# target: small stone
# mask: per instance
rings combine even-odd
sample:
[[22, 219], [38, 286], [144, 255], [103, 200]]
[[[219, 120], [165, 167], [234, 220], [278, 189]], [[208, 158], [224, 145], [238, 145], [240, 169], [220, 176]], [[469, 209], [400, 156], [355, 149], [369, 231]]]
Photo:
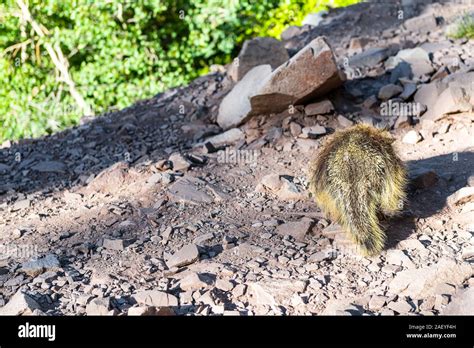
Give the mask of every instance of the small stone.
[[299, 221], [295, 222], [289, 222], [278, 226], [275, 230], [277, 234], [284, 235], [288, 235], [294, 238], [299, 241], [303, 241], [306, 235], [311, 229], [314, 224], [314, 220], [306, 218], [304, 218]]
[[179, 283], [182, 290], [187, 291], [192, 291], [199, 290], [203, 288], [207, 287], [208, 284], [202, 280], [201, 279], [199, 275], [199, 274], [192, 272], [194, 273], [191, 273], [187, 276], [182, 279]]
[[386, 296], [385, 296], [376, 295], [372, 296], [368, 304], [369, 309], [373, 311], [377, 311], [381, 309], [386, 303], [388, 299]]
[[352, 121], [341, 115], [338, 115], [337, 120], [340, 126], [344, 128], [347, 128], [353, 125], [353, 121]]
[[165, 264], [170, 268], [177, 267], [181, 267], [190, 264], [199, 260], [199, 252], [197, 246], [193, 244], [188, 244], [182, 248], [177, 252], [173, 255], [170, 258]]
[[315, 115], [327, 114], [334, 110], [334, 107], [330, 100], [327, 100], [327, 99], [322, 101], [314, 103], [309, 104], [305, 106], [305, 114], [310, 116]]
[[315, 139], [322, 135], [326, 134], [327, 131], [326, 131], [325, 127], [318, 125], [310, 127], [305, 127], [302, 129], [302, 133], [299, 136], [299, 137], [304, 138], [308, 138]]
[[404, 85], [403, 92], [399, 96], [401, 99], [406, 100], [410, 98], [417, 90], [417, 88], [416, 84], [412, 83], [406, 83], [408, 84]]
[[111, 250], [121, 251], [125, 249], [125, 247], [131, 244], [133, 240], [114, 239], [104, 238], [103, 245], [104, 248]]
[[437, 26], [437, 22], [435, 17], [432, 13], [423, 14], [418, 16], [407, 19], [404, 23], [404, 27], [408, 30], [412, 32], [417, 32], [426, 33], [430, 31], [435, 30]]
[[415, 266], [408, 256], [401, 250], [398, 250], [394, 249], [396, 250], [391, 250], [387, 251], [386, 259], [389, 264], [397, 265], [401, 265], [408, 268], [415, 268]]
[[334, 256], [333, 251], [329, 250], [325, 250], [323, 251], [319, 251], [313, 254], [308, 258], [307, 262], [313, 262], [317, 263], [328, 260], [334, 259]]
[[86, 314], [89, 315], [108, 315], [109, 313], [110, 302], [110, 298], [96, 298], [86, 305]]
[[205, 143], [211, 143], [213, 147], [217, 148], [222, 146], [231, 145], [237, 143], [237, 142], [245, 139], [245, 134], [238, 128], [232, 128], [222, 133], [206, 139]]
[[138, 304], [143, 305], [159, 307], [163, 307], [176, 306], [178, 305], [178, 300], [175, 296], [162, 291], [154, 290], [146, 290], [138, 293], [132, 296], [132, 297]]
[[30, 296], [18, 290], [10, 299], [7, 304], [0, 308], [0, 315], [8, 315], [12, 316], [25, 315], [32, 315], [35, 310], [41, 309], [40, 305]]
[[39, 172], [46, 173], [62, 173], [66, 172], [66, 166], [64, 163], [56, 161], [43, 161], [33, 166], [31, 169]]
[[237, 284], [232, 291], [232, 294], [234, 298], [238, 298], [242, 296], [246, 293], [246, 290], [247, 286], [243, 284]]
[[378, 94], [378, 98], [382, 100], [387, 100], [391, 98], [400, 94], [403, 90], [403, 88], [397, 85], [393, 84], [389, 84], [384, 86], [380, 89]]
[[267, 189], [273, 192], [276, 192], [281, 188], [282, 184], [279, 174], [269, 174], [265, 176], [260, 180], [261, 185], [262, 185]]
[[400, 300], [396, 302], [391, 302], [386, 306], [390, 309], [400, 314], [404, 314], [409, 313], [413, 308], [411, 304], [404, 300]]
[[42, 258], [36, 259], [23, 263], [21, 269], [27, 274], [33, 277], [35, 277], [42, 273], [46, 271], [57, 271], [61, 270], [61, 266], [59, 261], [57, 257], [52, 254], [48, 254]]
[[421, 139], [421, 138], [420, 134], [416, 131], [414, 130], [410, 130], [410, 131], [406, 133], [402, 140], [403, 143], [410, 144], [414, 144], [418, 143]]
[[358, 68], [369, 67], [369, 68], [373, 67], [388, 57], [388, 49], [383, 47], [373, 47], [375, 48], [370, 48], [364, 51], [349, 58], [349, 66], [354, 69]]
[[172, 163], [172, 167], [174, 171], [186, 171], [190, 168], [192, 163], [186, 158], [182, 155], [178, 153], [174, 153], [169, 157], [169, 161]]
[[157, 308], [153, 306], [141, 306], [137, 307], [132, 307], [128, 309], [128, 313], [126, 313], [130, 316], [171, 316], [175, 315], [175, 313], [172, 308], [167, 307], [163, 307]]
[[231, 281], [219, 278], [216, 281], [215, 287], [223, 291], [232, 291], [233, 287], [234, 289], [234, 285]]
[[295, 122], [291, 122], [290, 125], [290, 132], [292, 136], [296, 137], [300, 135], [302, 130], [302, 126]]

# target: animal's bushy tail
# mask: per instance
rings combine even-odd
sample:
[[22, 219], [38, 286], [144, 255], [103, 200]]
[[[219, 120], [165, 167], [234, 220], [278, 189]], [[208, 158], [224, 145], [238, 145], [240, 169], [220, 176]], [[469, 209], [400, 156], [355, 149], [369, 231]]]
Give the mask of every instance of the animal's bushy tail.
[[379, 253], [384, 247], [386, 236], [379, 223], [377, 198], [373, 192], [368, 191], [362, 187], [357, 187], [351, 190], [344, 191], [349, 193], [349, 197], [336, 196], [336, 203], [341, 212], [340, 217], [340, 223], [349, 233], [354, 242], [360, 247], [362, 252], [367, 255], [371, 255]]

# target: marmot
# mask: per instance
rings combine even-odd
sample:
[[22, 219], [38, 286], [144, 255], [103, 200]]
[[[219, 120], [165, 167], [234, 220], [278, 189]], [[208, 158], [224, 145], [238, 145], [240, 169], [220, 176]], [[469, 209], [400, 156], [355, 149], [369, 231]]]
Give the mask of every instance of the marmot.
[[372, 255], [378, 253], [383, 249], [386, 238], [385, 232], [381, 229], [379, 218], [381, 214], [387, 216], [394, 215], [402, 209], [406, 198], [405, 192], [407, 181], [406, 169], [402, 162], [397, 156], [391, 144], [395, 141], [386, 130], [380, 130], [367, 125], [357, 125], [348, 129], [339, 131], [332, 135], [317, 154], [309, 167], [309, 178], [310, 190], [316, 202], [328, 217], [339, 223], [357, 245], [361, 247], [362, 251], [365, 255]]

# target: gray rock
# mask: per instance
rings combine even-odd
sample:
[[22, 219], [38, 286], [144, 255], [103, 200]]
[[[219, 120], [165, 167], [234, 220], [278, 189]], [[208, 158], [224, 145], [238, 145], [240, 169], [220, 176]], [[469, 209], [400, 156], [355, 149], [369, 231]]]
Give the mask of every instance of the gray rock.
[[174, 153], [169, 157], [169, 161], [171, 161], [173, 170], [176, 171], [187, 171], [190, 167], [192, 163], [189, 160], [179, 153]]
[[329, 113], [334, 110], [334, 107], [330, 100], [327, 100], [327, 99], [322, 101], [309, 104], [305, 106], [305, 114], [310, 116], [315, 115], [325, 114]]
[[35, 277], [42, 273], [46, 271], [59, 271], [61, 268], [60, 262], [56, 256], [52, 254], [48, 254], [42, 258], [36, 259], [31, 260], [22, 264], [21, 270], [33, 277]]
[[442, 118], [444, 115], [457, 112], [468, 112], [472, 110], [474, 105], [474, 87], [472, 83], [474, 79], [474, 72], [467, 73], [459, 73], [453, 74], [444, 79], [440, 82], [436, 81], [428, 85], [433, 84], [426, 93], [431, 91], [439, 93], [434, 97], [429, 98], [430, 104], [424, 104], [428, 106], [428, 110], [423, 116], [421, 121], [423, 127], [424, 127]]
[[188, 244], [179, 250], [179, 251], [172, 255], [170, 259], [165, 264], [170, 268], [177, 267], [181, 267], [190, 264], [199, 260], [199, 252], [197, 246], [193, 244]]
[[391, 302], [386, 306], [390, 309], [400, 314], [404, 314], [408, 313], [413, 310], [413, 306], [405, 300], [400, 300], [395, 302]]
[[319, 125], [315, 125], [315, 126], [308, 127], [304, 127], [299, 137], [304, 138], [308, 138], [315, 139], [322, 135], [326, 134], [327, 131], [326, 131], [325, 127]]
[[299, 221], [293, 222], [288, 222], [278, 226], [276, 229], [276, 233], [282, 235], [288, 235], [293, 237], [299, 241], [303, 241], [306, 235], [311, 229], [314, 224], [314, 220], [308, 218], [304, 218]]
[[318, 263], [322, 261], [334, 259], [334, 254], [332, 250], [322, 250], [324, 251], [319, 251], [315, 253], [310, 256], [309, 257], [307, 261], [309, 262], [313, 262]]
[[181, 289], [185, 291], [192, 291], [199, 290], [208, 286], [208, 284], [204, 281], [203, 281], [198, 273], [193, 272], [188, 275], [182, 279], [180, 280], [179, 284]]
[[387, 48], [371, 48], [363, 52], [355, 55], [349, 58], [349, 67], [354, 68], [373, 67], [384, 60], [388, 57], [389, 51]]
[[325, 94], [331, 90], [341, 85], [345, 78], [342, 72], [338, 69], [333, 52], [323, 37], [318, 37], [312, 41], [295, 55], [285, 64], [276, 69], [255, 95], [250, 98], [251, 108], [253, 114], [262, 114], [277, 113], [285, 110], [288, 106], [303, 103], [308, 100], [314, 99]]
[[0, 315], [11, 315], [15, 316], [22, 315], [32, 315], [33, 311], [41, 309], [40, 305], [31, 297], [24, 293], [20, 289], [12, 296], [6, 305], [0, 308]]
[[89, 302], [86, 306], [86, 314], [90, 316], [103, 315], [109, 315], [110, 299], [111, 298], [96, 298]]
[[175, 314], [172, 308], [164, 307], [156, 308], [158, 307], [152, 306], [140, 306], [138, 307], [132, 307], [128, 309], [127, 315], [132, 316], [170, 316], [175, 315]]
[[404, 62], [408, 64], [412, 73], [408, 76], [403, 77], [409, 77], [413, 76], [420, 77], [424, 75], [432, 73], [434, 69], [431, 64], [429, 56], [426, 51], [418, 47], [417, 48], [400, 50], [397, 55], [388, 59], [385, 65], [386, 69], [396, 68], [400, 63]]
[[289, 26], [282, 32], [280, 36], [282, 40], [287, 41], [285, 40], [289, 40], [298, 35], [301, 34], [302, 30], [302, 28], [298, 26], [294, 26], [293, 24], [293, 26]]
[[110, 250], [122, 251], [123, 250], [129, 245], [133, 243], [133, 239], [128, 240], [120, 239], [116, 239], [104, 238], [103, 243], [103, 247]]
[[386, 255], [386, 259], [389, 264], [397, 265], [401, 265], [408, 268], [415, 268], [415, 266], [411, 260], [402, 250], [392, 249], [393, 250], [388, 250]]
[[451, 298], [451, 302], [445, 307], [441, 314], [444, 315], [470, 315], [470, 316], [474, 315], [474, 288], [471, 287], [460, 291]]
[[9, 172], [11, 168], [7, 165], [2, 163], [0, 163], [0, 174], [3, 174], [8, 172], [8, 170]]
[[140, 305], [145, 305], [150, 306], [161, 307], [178, 306], [178, 300], [175, 296], [162, 291], [154, 290], [148, 290], [144, 291], [141, 291], [131, 297]]
[[205, 182], [199, 179], [192, 177], [183, 177], [171, 185], [168, 189], [168, 194], [170, 199], [176, 201], [194, 204], [205, 203], [210, 203], [214, 201], [213, 197], [207, 192], [207, 186]]
[[436, 286], [442, 283], [456, 284], [460, 284], [472, 275], [472, 271], [471, 266], [465, 263], [458, 263], [451, 259], [444, 257], [435, 264], [416, 269], [404, 270], [396, 274], [395, 278], [389, 283], [389, 291], [400, 296], [408, 296], [412, 298], [421, 298], [430, 296], [435, 294]]
[[380, 89], [378, 94], [378, 98], [382, 100], [387, 100], [391, 98], [400, 94], [403, 90], [403, 88], [397, 85], [393, 84], [389, 84], [384, 86]]
[[250, 117], [251, 107], [250, 98], [257, 94], [266, 83], [266, 81], [270, 78], [272, 70], [270, 65], [260, 65], [250, 70], [233, 88], [230, 93], [225, 96], [220, 105], [217, 120], [219, 126], [224, 129], [229, 129], [237, 126], [246, 121]]
[[345, 128], [349, 127], [353, 125], [353, 121], [352, 121], [341, 115], [338, 115], [337, 118], [337, 120], [339, 124], [341, 127]]
[[419, 32], [424, 33], [432, 31], [437, 28], [437, 24], [435, 16], [431, 13], [426, 13], [428, 14], [423, 14], [418, 16], [407, 19], [404, 23], [404, 27], [408, 30], [414, 32]]
[[219, 278], [219, 279], [216, 280], [215, 287], [223, 291], [232, 291], [233, 287], [234, 289], [234, 285], [231, 281]]
[[31, 169], [39, 172], [50, 173], [54, 173], [54, 172], [58, 173], [62, 173], [66, 172], [66, 166], [64, 163], [56, 161], [43, 161], [33, 166]]
[[412, 83], [408, 83], [404, 86], [403, 91], [399, 96], [401, 99], [406, 100], [410, 98], [417, 90], [417, 88], [416, 84]]
[[385, 296], [375, 295], [373, 296], [372, 296], [368, 304], [368, 308], [371, 310], [376, 311], [380, 310], [386, 303], [388, 300], [389, 299]]
[[238, 128], [232, 128], [222, 133], [206, 139], [206, 143], [207, 142], [211, 143], [215, 148], [219, 147], [233, 144], [241, 140], [245, 140], [245, 136], [243, 132]]
[[231, 65], [229, 69], [229, 74], [234, 81], [239, 81], [253, 68], [260, 65], [270, 65], [273, 70], [285, 62], [289, 59], [289, 55], [282, 42], [274, 38], [268, 37], [258, 37], [253, 39], [245, 41], [237, 58]]

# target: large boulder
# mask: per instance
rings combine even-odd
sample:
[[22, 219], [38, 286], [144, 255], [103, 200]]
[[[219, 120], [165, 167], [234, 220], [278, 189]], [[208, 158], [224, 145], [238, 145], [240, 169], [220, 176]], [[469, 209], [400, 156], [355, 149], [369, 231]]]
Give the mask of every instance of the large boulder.
[[267, 80], [265, 80], [261, 87], [250, 99], [252, 114], [262, 114], [277, 113], [286, 109], [289, 105], [302, 103], [323, 95], [342, 84], [345, 79], [343, 72], [338, 69], [333, 52], [324, 37], [318, 37], [312, 41], [295, 55], [285, 64], [276, 69]]
[[268, 37], [258, 37], [253, 39], [245, 41], [241, 50], [238, 56], [230, 66], [228, 72], [229, 76], [235, 81], [239, 81], [253, 68], [260, 65], [270, 65], [273, 70], [285, 62], [289, 59], [289, 55], [282, 42], [274, 38]]
[[260, 88], [270, 76], [272, 69], [269, 64], [255, 67], [248, 72], [241, 81], [236, 84], [229, 94], [225, 96], [220, 105], [217, 119], [217, 123], [224, 129], [228, 129], [233, 128], [244, 122], [248, 117], [251, 111], [251, 107], [249, 98], [256, 94]]

